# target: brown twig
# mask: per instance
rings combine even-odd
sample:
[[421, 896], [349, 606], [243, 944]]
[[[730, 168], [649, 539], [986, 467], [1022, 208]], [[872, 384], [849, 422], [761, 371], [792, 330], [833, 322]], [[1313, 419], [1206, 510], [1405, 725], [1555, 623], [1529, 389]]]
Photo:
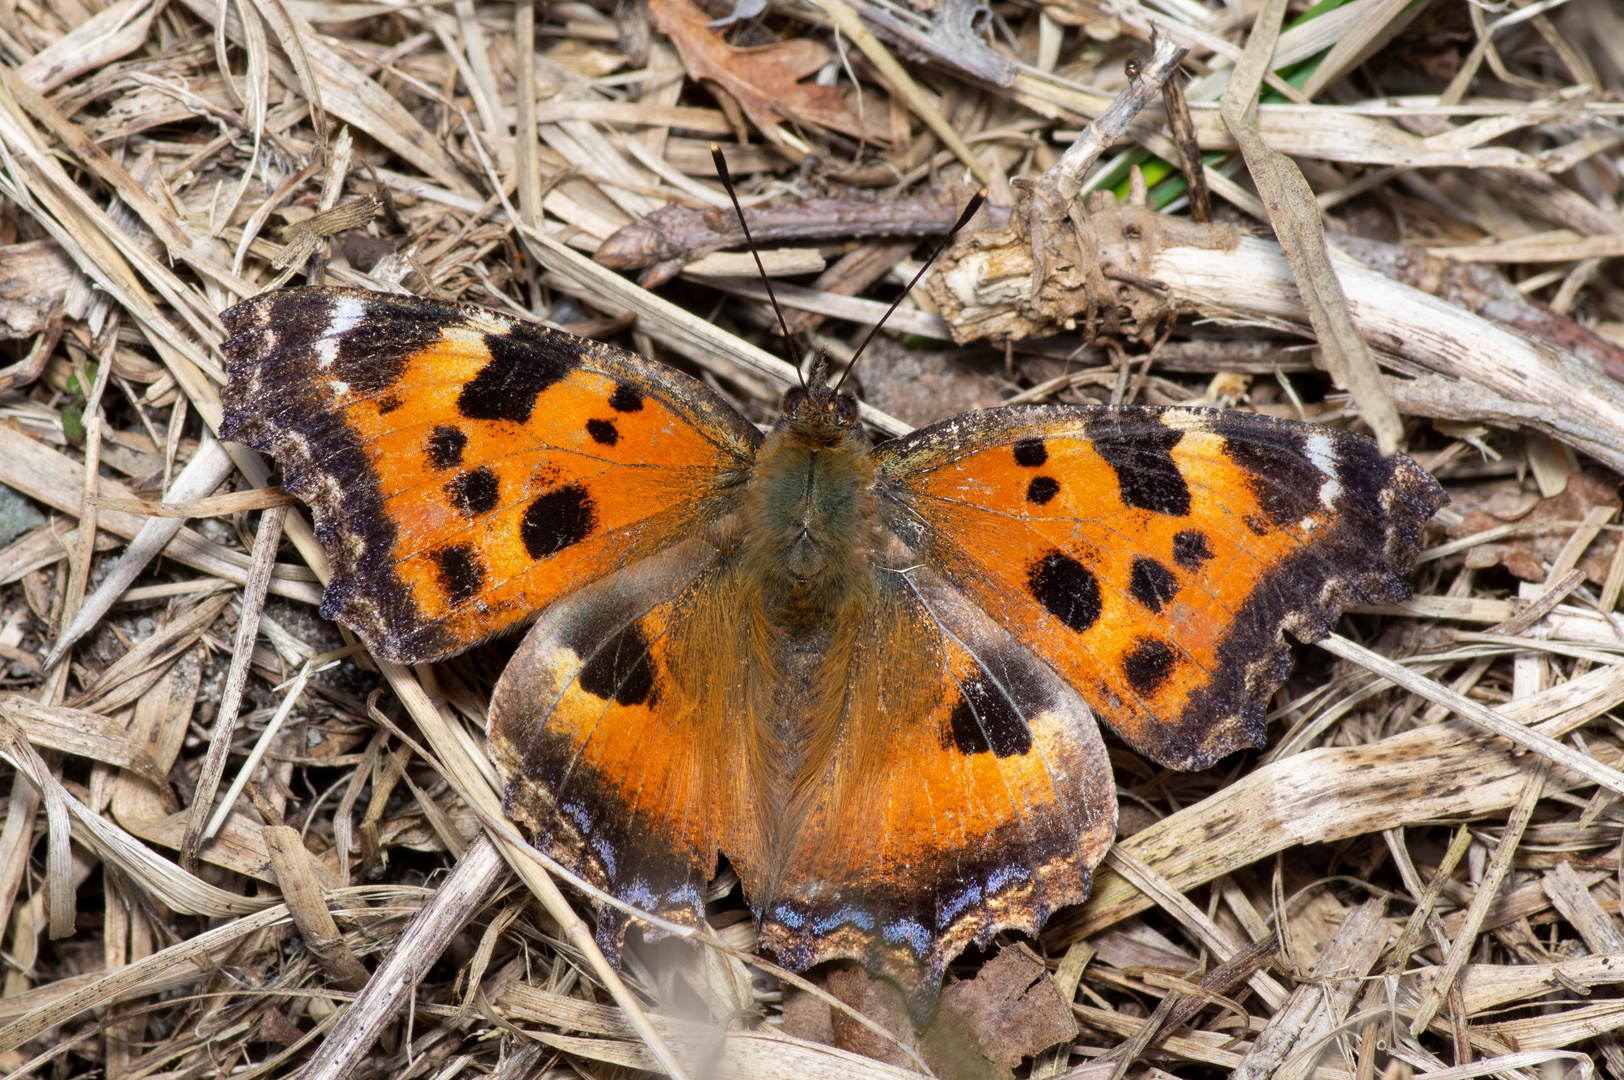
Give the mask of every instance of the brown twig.
[[393, 948], [298, 1075], [300, 1080], [341, 1080], [361, 1064], [384, 1028], [400, 1011], [456, 933], [473, 917], [506, 874], [506, 864], [494, 845], [482, 834], [468, 848], [404, 931]]
[[1168, 117], [1169, 124], [1189, 190], [1191, 216], [1194, 221], [1202, 223], [1211, 221], [1211, 205], [1204, 165], [1193, 125], [1178, 76], [1175, 72], [1162, 83], [1162, 94]]
[[[947, 232], [958, 214], [953, 204], [915, 201], [881, 203], [809, 200], [794, 206], [746, 209], [745, 215], [756, 243], [763, 245], [858, 234], [869, 238], [938, 235]], [[651, 289], [673, 278], [685, 264], [711, 252], [742, 245], [745, 237], [733, 212], [697, 211], [674, 203], [608, 237], [593, 258], [600, 264], [619, 271], [643, 270], [638, 282]]]
[[196, 866], [197, 852], [214, 807], [214, 799], [224, 771], [251, 662], [261, 614], [287, 511], [286, 507], [274, 507], [263, 512], [255, 542], [247, 583], [244, 587], [231, 663], [210, 743], [198, 781], [180, 850], [181, 865], [189, 870]]
[[1138, 69], [1126, 89], [1117, 96], [1106, 110], [1088, 124], [1041, 181], [1046, 200], [1056, 207], [1063, 207], [1076, 198], [1088, 173], [1100, 156], [1124, 134], [1132, 121], [1157, 93], [1189, 51], [1167, 38], [1158, 40], [1150, 60], [1136, 64]]
[[359, 993], [366, 985], [370, 975], [345, 941], [328, 909], [312, 870], [310, 857], [297, 830], [286, 826], [267, 826], [263, 832], [273, 871], [295, 925], [300, 931], [312, 955], [337, 985], [346, 990]]
[[1220, 110], [1225, 124], [1240, 147], [1288, 261], [1309, 318], [1336, 383], [1349, 389], [1385, 455], [1397, 451], [1403, 432], [1401, 418], [1364, 338], [1358, 333], [1336, 273], [1331, 268], [1318, 206], [1311, 190], [1295, 163], [1269, 146], [1255, 128], [1258, 89], [1273, 52], [1286, 0], [1267, 0], [1258, 15], [1246, 49], [1223, 94]]

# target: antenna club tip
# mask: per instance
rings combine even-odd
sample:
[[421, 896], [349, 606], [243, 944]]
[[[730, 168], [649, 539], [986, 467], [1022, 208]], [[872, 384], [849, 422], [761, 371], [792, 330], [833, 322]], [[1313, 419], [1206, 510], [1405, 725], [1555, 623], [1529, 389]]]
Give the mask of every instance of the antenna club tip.
[[989, 195], [989, 188], [983, 187], [975, 194], [975, 199], [978, 201], [983, 201], [987, 199]]
[[719, 154], [721, 151], [719, 144], [715, 142], [711, 142], [709, 145], [709, 151], [712, 155]]

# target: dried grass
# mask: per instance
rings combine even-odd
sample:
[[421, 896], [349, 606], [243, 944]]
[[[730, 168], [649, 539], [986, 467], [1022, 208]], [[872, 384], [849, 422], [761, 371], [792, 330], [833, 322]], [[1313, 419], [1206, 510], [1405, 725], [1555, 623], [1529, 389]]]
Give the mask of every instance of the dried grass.
[[[1200, 146], [1215, 232], [1141, 251], [1161, 292], [1127, 303], [1120, 338], [1089, 342], [1026, 298], [993, 295], [944, 273], [906, 298], [863, 378], [866, 419], [887, 434], [1000, 399], [1219, 405], [1377, 431], [1435, 471], [1454, 499], [1430, 531], [1410, 603], [1352, 613], [1277, 695], [1269, 747], [1198, 775], [1169, 774], [1115, 748], [1123, 832], [1086, 905], [1058, 913], [1035, 944], [1081, 1034], [1018, 1065], [1021, 1075], [1322, 1077], [1624, 1074], [1624, 924], [1620, 924], [1624, 673], [1619, 471], [1624, 470], [1624, 218], [1619, 217], [1624, 15], [1604, 0], [1489, 9], [1457, 0], [1361, 0], [1254, 28], [1280, 5], [1009, 0], [968, 31], [969, 4], [783, 0], [710, 41], [688, 1], [330, 3], [317, 0], [0, 0], [0, 482], [0, 641], [0, 758], [10, 786], [0, 833], [0, 1076], [603, 1076], [658, 1069], [696, 1075], [873, 1077], [899, 1074], [933, 1051], [878, 1013], [861, 1018], [759, 959], [738, 891], [720, 882], [711, 930], [636, 951], [618, 976], [596, 951], [580, 894], [561, 891], [500, 813], [481, 727], [509, 643], [413, 671], [373, 659], [315, 613], [327, 567], [304, 516], [272, 487], [269, 462], [217, 441], [223, 307], [293, 276], [477, 301], [608, 337], [696, 372], [760, 421], [790, 379], [760, 289], [718, 245], [678, 254], [657, 293], [581, 254], [664, 207], [726, 208], [704, 146], [722, 139], [746, 205], [792, 208], [764, 252], [792, 321], [842, 361], [918, 266], [912, 244], [843, 224], [875, 206], [943, 204], [984, 182], [996, 212], [1072, 149], [1102, 163], [1067, 180], [1187, 216], [1179, 140]], [[1110, 106], [1153, 31], [1185, 47], [1187, 127], [1151, 103], [1117, 141], [1085, 126]], [[1054, 335], [930, 348], [994, 315]], [[1287, 266], [1318, 282], [1306, 307]]]

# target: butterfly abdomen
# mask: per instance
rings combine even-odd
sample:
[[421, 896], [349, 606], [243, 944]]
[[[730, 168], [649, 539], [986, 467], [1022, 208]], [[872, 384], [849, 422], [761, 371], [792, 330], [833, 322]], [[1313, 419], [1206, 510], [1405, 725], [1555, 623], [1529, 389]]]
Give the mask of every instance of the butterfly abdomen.
[[752, 882], [758, 904], [776, 892], [784, 858], [804, 824], [807, 806], [831, 770], [847, 698], [853, 644], [875, 601], [873, 557], [878, 529], [871, 450], [856, 423], [835, 417], [797, 415], [794, 409], [764, 440], [752, 470], [743, 519], [741, 600], [748, 605], [754, 670], [773, 672], [749, 736], [752, 784], [763, 798], [762, 861]]

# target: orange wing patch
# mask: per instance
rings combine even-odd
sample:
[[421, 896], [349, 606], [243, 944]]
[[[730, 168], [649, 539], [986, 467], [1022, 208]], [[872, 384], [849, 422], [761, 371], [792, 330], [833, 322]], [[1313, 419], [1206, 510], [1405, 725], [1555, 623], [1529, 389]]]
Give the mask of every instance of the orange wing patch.
[[1242, 413], [1041, 407], [954, 418], [879, 448], [883, 515], [895, 531], [1071, 682], [1138, 750], [1167, 765], [1200, 769], [1230, 751], [1262, 742], [1264, 702], [1290, 671], [1282, 628], [1308, 640], [1322, 635], [1347, 604], [1405, 598], [1421, 524], [1444, 500], [1435, 482], [1406, 458], [1383, 459], [1367, 441], [1333, 429], [1303, 427]]
[[420, 662], [449, 655], [528, 617], [556, 598], [697, 532], [730, 510], [741, 492], [759, 435], [698, 381], [621, 350], [475, 308], [344, 289], [293, 289], [257, 297], [227, 312], [230, 373], [222, 435], [273, 454], [283, 463], [288, 489], [311, 505], [335, 570], [322, 613], [348, 624], [383, 657]]

